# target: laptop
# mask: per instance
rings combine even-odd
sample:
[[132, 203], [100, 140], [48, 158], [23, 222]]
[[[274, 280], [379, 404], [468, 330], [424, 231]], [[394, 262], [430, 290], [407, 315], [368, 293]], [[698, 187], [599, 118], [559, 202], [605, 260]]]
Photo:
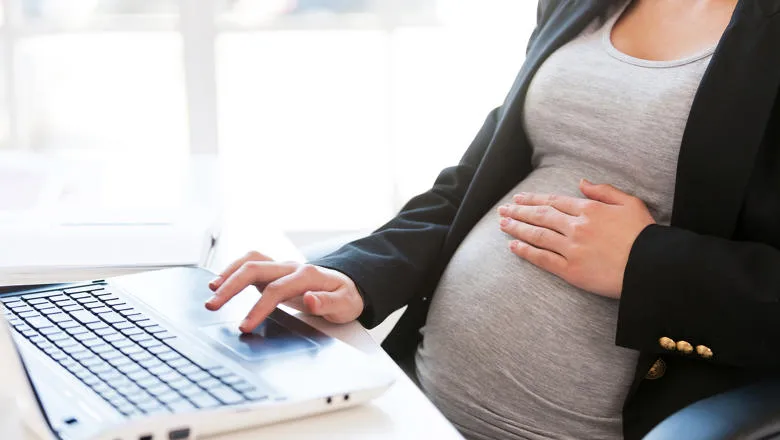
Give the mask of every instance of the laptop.
[[348, 345], [322, 333], [279, 308], [251, 334], [240, 334], [238, 324], [259, 296], [249, 288], [216, 313], [205, 310], [203, 303], [212, 295], [206, 284], [214, 275], [206, 270], [194, 268], [175, 268], [82, 283], [0, 289], [0, 381], [0, 395], [11, 394], [19, 401], [26, 425], [43, 439], [181, 440], [233, 431], [358, 405], [379, 396], [394, 383], [394, 374], [370, 362], [370, 357]]

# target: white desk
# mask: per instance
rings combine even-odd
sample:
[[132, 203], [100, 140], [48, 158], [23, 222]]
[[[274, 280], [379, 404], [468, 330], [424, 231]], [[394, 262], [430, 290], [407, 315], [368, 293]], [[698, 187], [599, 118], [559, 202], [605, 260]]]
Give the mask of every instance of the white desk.
[[[357, 439], [363, 440], [408, 439], [458, 439], [462, 438], [425, 396], [392, 361], [361, 326], [357, 323], [339, 326], [328, 323], [322, 319], [303, 315], [303, 319], [327, 334], [340, 339], [365, 352], [377, 362], [384, 364], [397, 372], [397, 381], [388, 392], [369, 404], [341, 411], [220, 436], [217, 438], [227, 440], [245, 440], [262, 438], [275, 439], [336, 439], [340, 440]], [[301, 260], [302, 256], [287, 238], [272, 228], [262, 227], [261, 213], [248, 211], [244, 209], [257, 209], [256, 205], [246, 207], [237, 205], [226, 205], [223, 230], [211, 268], [218, 271], [228, 262], [251, 249], [259, 250], [278, 260]]]

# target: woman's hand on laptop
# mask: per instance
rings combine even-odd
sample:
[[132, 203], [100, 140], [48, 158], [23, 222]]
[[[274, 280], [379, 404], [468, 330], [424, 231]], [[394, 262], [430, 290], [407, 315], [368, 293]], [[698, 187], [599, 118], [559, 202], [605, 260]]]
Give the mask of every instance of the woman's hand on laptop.
[[249, 333], [271, 314], [277, 305], [287, 302], [304, 312], [320, 316], [333, 323], [346, 323], [358, 319], [364, 308], [363, 300], [351, 278], [340, 272], [322, 267], [294, 262], [276, 262], [263, 254], [253, 251], [233, 263], [215, 279], [209, 283], [209, 288], [215, 292], [214, 296], [205, 303], [208, 310], [218, 310], [232, 298], [247, 287], [253, 285], [262, 292], [262, 296], [248, 314], [239, 327], [242, 332]]

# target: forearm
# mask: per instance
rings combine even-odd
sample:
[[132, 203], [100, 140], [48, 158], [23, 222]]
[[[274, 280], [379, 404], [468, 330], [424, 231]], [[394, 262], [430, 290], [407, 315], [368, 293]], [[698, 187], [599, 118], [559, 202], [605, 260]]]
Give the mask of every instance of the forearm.
[[659, 345], [659, 338], [667, 337], [677, 341], [683, 340], [695, 346], [701, 345], [711, 348], [713, 355], [709, 361], [738, 366], [761, 367], [780, 367], [780, 251], [766, 244], [731, 241], [702, 235], [676, 228], [651, 225], [640, 234], [633, 246], [625, 272], [616, 341], [618, 345], [645, 351], [670, 352], [685, 356], [700, 357], [695, 351], [688, 355], [675, 351], [666, 351]]

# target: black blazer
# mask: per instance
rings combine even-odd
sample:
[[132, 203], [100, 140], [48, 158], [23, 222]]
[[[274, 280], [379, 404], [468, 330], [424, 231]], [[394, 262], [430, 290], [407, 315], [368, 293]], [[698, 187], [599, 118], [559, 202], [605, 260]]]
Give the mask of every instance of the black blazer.
[[[780, 0], [741, 0], [720, 42], [695, 96], [679, 154], [671, 227], [651, 225], [635, 241], [626, 268], [615, 344], [641, 351], [635, 378], [624, 407], [624, 432], [627, 439], [639, 438], [671, 413], [698, 399], [780, 372], [780, 112], [778, 97], [780, 85]], [[394, 219], [369, 236], [351, 243], [315, 263], [347, 273], [361, 289], [367, 306], [359, 321], [373, 327], [395, 310], [407, 304], [408, 310], [382, 346], [399, 362], [410, 359], [418, 345], [433, 291], [452, 255], [472, 227], [496, 202], [531, 172], [531, 146], [523, 130], [522, 109], [529, 82], [541, 63], [556, 49], [574, 37], [595, 18], [606, 13], [611, 0], [541, 0], [537, 26], [530, 41], [525, 62], [504, 104], [492, 112], [458, 165], [443, 170], [431, 189], [408, 202]], [[715, 355], [710, 360], [661, 349], [660, 336], [710, 347]], [[658, 380], [644, 380], [651, 366], [660, 357], [667, 361], [667, 373]]]

